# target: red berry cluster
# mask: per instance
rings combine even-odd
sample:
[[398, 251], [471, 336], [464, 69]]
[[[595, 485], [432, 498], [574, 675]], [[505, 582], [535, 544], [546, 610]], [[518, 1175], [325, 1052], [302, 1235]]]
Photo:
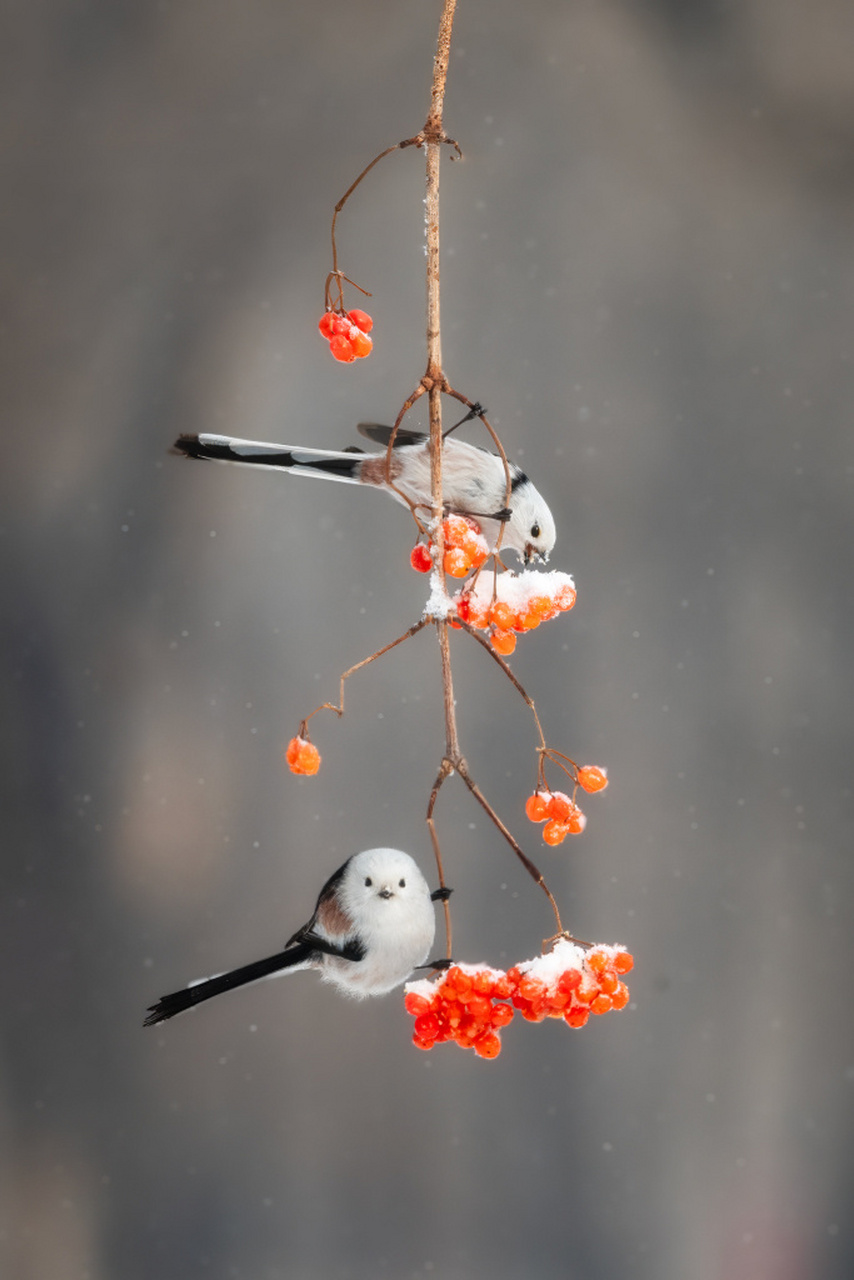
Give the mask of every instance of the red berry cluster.
[[519, 574], [503, 573], [496, 581], [491, 577], [478, 580], [471, 591], [463, 590], [454, 597], [457, 615], [464, 621], [481, 630], [489, 630], [491, 643], [497, 653], [507, 656], [515, 650], [516, 635], [532, 629], [562, 612], [572, 609], [576, 600], [576, 590], [572, 576], [555, 571], [544, 573], [527, 570]]
[[510, 969], [506, 977], [516, 985], [512, 1003], [527, 1021], [540, 1022], [547, 1017], [562, 1018], [569, 1026], [578, 1028], [585, 1025], [591, 1013], [599, 1015], [624, 1008], [629, 1001], [629, 990], [620, 977], [633, 969], [633, 956], [621, 946], [598, 944], [586, 951], [568, 940], [560, 939], [551, 952]]
[[580, 834], [585, 828], [587, 820], [585, 815], [569, 796], [562, 792], [537, 791], [527, 799], [525, 807], [527, 817], [534, 823], [545, 823], [543, 830], [543, 840], [548, 844], [553, 846], [561, 843], [567, 834]]
[[633, 957], [621, 946], [600, 944], [588, 949], [561, 938], [550, 953], [519, 964], [506, 972], [481, 966], [455, 965], [439, 980], [422, 980], [406, 985], [405, 1008], [414, 1018], [413, 1044], [428, 1051], [436, 1044], [451, 1041], [485, 1058], [495, 1058], [501, 1050], [500, 1030], [511, 1022], [517, 1009], [526, 1021], [541, 1022], [547, 1017], [562, 1018], [570, 1027], [582, 1027], [591, 1015], [624, 1008], [629, 998], [628, 988], [620, 977], [632, 969]]
[[[480, 568], [489, 556], [489, 547], [476, 521], [471, 518], [452, 513], [442, 521], [444, 548], [443, 568], [445, 573], [456, 578], [463, 578], [473, 569]], [[411, 553], [410, 562], [415, 571], [426, 573], [431, 571], [433, 564], [430, 552], [432, 541], [428, 545], [418, 543]]]
[[[526, 815], [533, 823], [545, 823], [542, 834], [544, 842], [552, 846], [562, 843], [568, 834], [580, 834], [586, 827], [587, 817], [575, 802], [575, 792], [571, 797], [560, 791], [542, 790], [538, 788], [527, 800], [525, 806]], [[606, 769], [591, 765], [579, 767], [566, 758], [568, 767], [562, 766], [575, 783], [588, 793], [594, 793], [607, 788], [608, 780]]]
[[331, 354], [337, 360], [348, 363], [368, 356], [372, 349], [372, 339], [368, 336], [373, 326], [372, 318], [363, 311], [355, 309], [343, 314], [330, 310], [325, 312], [319, 323], [320, 334], [329, 341]]
[[500, 1051], [500, 1028], [508, 1024], [514, 1016], [512, 1007], [505, 1002], [512, 994], [512, 986], [503, 972], [484, 967], [455, 965], [437, 982], [423, 980], [406, 985], [405, 1009], [415, 1017], [413, 1041], [418, 1048], [431, 1049], [435, 1044], [451, 1040], [464, 1048], [473, 1048], [479, 1057], [494, 1058]]
[[321, 758], [319, 751], [311, 742], [300, 736], [296, 736], [289, 741], [285, 755], [286, 761], [292, 773], [297, 775], [310, 776], [315, 775], [320, 768]]

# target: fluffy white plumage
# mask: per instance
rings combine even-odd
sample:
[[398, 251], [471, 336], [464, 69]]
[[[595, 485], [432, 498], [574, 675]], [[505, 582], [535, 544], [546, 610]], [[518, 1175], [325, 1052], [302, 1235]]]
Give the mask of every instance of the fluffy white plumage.
[[266, 978], [305, 969], [318, 969], [323, 980], [333, 984], [343, 993], [358, 999], [384, 994], [403, 983], [413, 970], [426, 961], [435, 933], [435, 917], [430, 890], [417, 864], [405, 851], [379, 847], [352, 855], [322, 887], [312, 918], [292, 935], [283, 951], [240, 968], [192, 983], [188, 988], [166, 995], [149, 1008], [145, 1026], [158, 1024], [214, 996]]
[[[386, 453], [370, 454], [355, 450], [333, 451], [247, 440], [212, 434], [180, 436], [174, 448], [190, 457], [268, 468], [377, 488], [401, 502], [411, 501], [423, 518], [432, 510], [429, 443], [424, 434], [400, 430], [389, 463]], [[532, 559], [547, 560], [557, 538], [554, 520], [548, 505], [525, 473], [510, 462], [511, 493], [508, 506], [505, 466], [499, 456], [463, 441], [447, 438], [443, 444], [443, 493], [446, 509], [476, 518], [491, 548], [495, 548], [499, 530], [504, 525], [502, 549], [513, 550], [527, 565]], [[358, 431], [378, 443], [387, 444], [392, 431], [388, 426], [362, 423]]]

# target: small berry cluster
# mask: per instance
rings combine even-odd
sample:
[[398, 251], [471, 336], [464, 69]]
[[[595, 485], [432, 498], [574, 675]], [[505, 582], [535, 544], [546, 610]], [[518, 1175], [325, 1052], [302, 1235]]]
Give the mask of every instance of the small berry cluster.
[[[559, 845], [568, 834], [581, 834], [586, 826], [587, 820], [586, 816], [571, 797], [560, 791], [542, 790], [538, 788], [527, 800], [525, 806], [526, 815], [533, 823], [545, 823], [542, 835], [545, 843], [551, 846]], [[606, 789], [608, 782], [606, 769], [595, 766], [575, 766], [573, 762], [567, 761], [573, 772], [561, 765], [578, 786], [590, 794]]]
[[497, 1057], [501, 1049], [500, 1030], [512, 1021], [517, 1009], [526, 1021], [541, 1022], [547, 1017], [562, 1018], [570, 1027], [581, 1028], [590, 1016], [624, 1008], [629, 1000], [629, 990], [620, 977], [633, 968], [633, 957], [621, 946], [600, 944], [588, 949], [561, 937], [551, 952], [503, 971], [482, 966], [454, 965], [438, 980], [425, 979], [406, 984], [405, 1009], [414, 1017], [413, 1044], [428, 1051], [436, 1044], [451, 1041], [485, 1058]]
[[373, 326], [372, 318], [362, 310], [354, 309], [344, 315], [327, 309], [319, 323], [320, 334], [329, 341], [331, 354], [336, 360], [349, 363], [359, 358], [366, 358], [372, 350], [372, 340], [368, 335]]
[[321, 762], [321, 757], [317, 748], [309, 741], [301, 736], [296, 736], [290, 740], [286, 749], [285, 758], [292, 773], [304, 776], [313, 776], [318, 772]]
[[496, 652], [504, 656], [513, 652], [516, 646], [516, 635], [532, 629], [566, 611], [572, 609], [576, 601], [576, 590], [572, 576], [555, 571], [544, 573], [527, 570], [519, 574], [508, 572], [494, 580], [490, 577], [478, 579], [471, 591], [461, 591], [453, 599], [458, 617], [478, 629], [490, 631], [490, 641]]
[[510, 969], [506, 977], [516, 986], [511, 1002], [527, 1021], [540, 1022], [547, 1017], [562, 1018], [571, 1027], [579, 1028], [587, 1023], [590, 1013], [599, 1015], [624, 1008], [629, 1001], [629, 990], [620, 977], [633, 969], [633, 956], [621, 946], [598, 944], [586, 951], [568, 939], [560, 939], [551, 952]]
[[553, 846], [562, 842], [568, 834], [581, 834], [586, 825], [587, 819], [582, 810], [563, 792], [538, 791], [529, 797], [525, 806], [526, 815], [533, 823], [545, 823], [542, 835], [545, 843]]
[[[445, 573], [456, 578], [463, 578], [473, 569], [480, 568], [489, 556], [489, 548], [477, 522], [471, 518], [456, 514], [451, 514], [444, 519], [442, 524], [444, 544], [443, 568]], [[411, 554], [410, 563], [416, 571], [424, 573], [430, 572], [433, 566], [430, 548], [432, 541], [427, 545], [418, 542]]]

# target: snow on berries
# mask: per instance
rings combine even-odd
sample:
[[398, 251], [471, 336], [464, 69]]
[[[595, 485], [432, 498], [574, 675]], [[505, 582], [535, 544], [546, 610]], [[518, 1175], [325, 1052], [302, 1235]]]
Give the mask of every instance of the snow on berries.
[[457, 614], [463, 621], [480, 630], [489, 631], [493, 648], [502, 655], [512, 653], [515, 648], [517, 634], [528, 631], [574, 607], [577, 594], [572, 576], [557, 571], [545, 572], [525, 570], [520, 573], [505, 572], [496, 579], [490, 576], [481, 576], [470, 590], [464, 589], [452, 598]]
[[342, 362], [349, 363], [368, 356], [372, 349], [372, 340], [368, 335], [373, 326], [372, 318], [363, 311], [355, 309], [343, 314], [328, 309], [322, 317], [318, 326], [321, 335], [329, 341], [330, 351], [335, 359]]
[[501, 1030], [512, 1021], [517, 1011], [528, 1022], [542, 1022], [548, 1017], [562, 1020], [570, 1027], [581, 1028], [591, 1016], [622, 1009], [629, 1001], [629, 990], [621, 978], [633, 968], [633, 957], [620, 945], [597, 944], [591, 947], [560, 938], [549, 953], [515, 965], [506, 972], [483, 966], [456, 964], [438, 979], [424, 979], [405, 985], [405, 1009], [414, 1017], [413, 1044], [426, 1051], [449, 1040], [485, 1058], [495, 1058], [501, 1051]]
[[312, 776], [318, 773], [321, 762], [321, 756], [316, 746], [301, 736], [296, 736], [289, 741], [285, 754], [286, 761], [292, 773], [303, 776]]
[[[489, 556], [489, 547], [481, 532], [480, 526], [473, 518], [451, 513], [442, 522], [444, 547], [443, 570], [447, 575], [458, 578], [464, 577], [473, 569], [480, 568]], [[431, 540], [428, 545], [418, 543], [410, 556], [410, 563], [416, 571], [426, 573], [432, 569], [433, 565], [430, 549], [433, 545]]]

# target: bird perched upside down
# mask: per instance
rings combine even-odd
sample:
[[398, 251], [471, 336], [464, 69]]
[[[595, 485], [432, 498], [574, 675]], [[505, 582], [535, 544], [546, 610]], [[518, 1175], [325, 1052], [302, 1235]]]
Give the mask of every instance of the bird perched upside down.
[[[390, 461], [386, 453], [368, 454], [356, 449], [333, 451], [232, 438], [216, 434], [181, 435], [175, 443], [175, 450], [189, 457], [276, 469], [379, 489], [412, 506], [423, 516], [432, 511], [429, 440], [427, 435], [402, 429], [397, 431]], [[443, 443], [443, 496], [446, 510], [476, 519], [493, 551], [503, 525], [502, 550], [513, 550], [526, 565], [533, 560], [547, 561], [557, 537], [551, 510], [526, 474], [513, 463], [509, 464], [511, 494], [507, 505], [507, 480], [503, 460], [491, 452], [462, 441], [446, 438]], [[357, 430], [376, 443], [388, 446], [392, 428], [378, 424], [360, 423]]]

